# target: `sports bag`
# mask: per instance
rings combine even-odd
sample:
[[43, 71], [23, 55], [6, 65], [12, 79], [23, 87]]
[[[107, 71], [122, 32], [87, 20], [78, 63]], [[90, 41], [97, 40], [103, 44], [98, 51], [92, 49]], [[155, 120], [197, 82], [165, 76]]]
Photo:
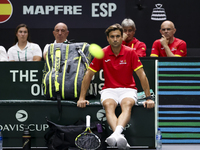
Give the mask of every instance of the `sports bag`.
[[[80, 121], [74, 125], [69, 125], [67, 126], [63, 125], [59, 125], [48, 120], [47, 119], [48, 126], [49, 124], [49, 129], [45, 135], [44, 134], [44, 138], [46, 142], [46, 146], [47, 146], [49, 150], [66, 150], [70, 148], [74, 148], [76, 147], [75, 142], [75, 138], [86, 129], [86, 127], [85, 122], [81, 121]], [[104, 128], [103, 127], [100, 133], [97, 128], [97, 124], [100, 125], [98, 124], [102, 125], [100, 121], [95, 121], [97, 122], [91, 122], [91, 123], [90, 127], [93, 133], [97, 135], [100, 138], [101, 142], [101, 146], [97, 149], [100, 150], [105, 150], [107, 145], [105, 142], [106, 136], [106, 132]]]
[[46, 61], [44, 69], [43, 81], [44, 95], [47, 99], [65, 99], [69, 100], [78, 99], [80, 93], [82, 80], [87, 69], [90, 63], [91, 63], [92, 57], [88, 50], [89, 45], [90, 44], [81, 42], [79, 43], [68, 43], [70, 44], [62, 43], [55, 43], [50, 45], [46, 57]]

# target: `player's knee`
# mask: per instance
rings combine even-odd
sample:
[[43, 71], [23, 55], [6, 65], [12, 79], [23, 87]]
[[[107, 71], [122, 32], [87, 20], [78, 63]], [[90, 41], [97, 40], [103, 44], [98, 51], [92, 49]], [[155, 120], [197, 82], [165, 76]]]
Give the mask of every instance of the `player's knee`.
[[117, 104], [116, 103], [115, 101], [107, 100], [106, 99], [103, 103], [104, 108], [106, 109], [107, 108], [112, 109], [110, 108], [115, 108]]
[[122, 100], [121, 105], [128, 107], [133, 107], [135, 105], [135, 101], [132, 99], [129, 98]]

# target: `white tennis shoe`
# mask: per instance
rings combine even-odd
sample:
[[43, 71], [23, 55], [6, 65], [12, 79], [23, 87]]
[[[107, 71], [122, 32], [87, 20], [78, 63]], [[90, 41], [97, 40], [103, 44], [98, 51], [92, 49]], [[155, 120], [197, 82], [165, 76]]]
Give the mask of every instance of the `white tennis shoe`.
[[130, 145], [128, 144], [126, 139], [123, 134], [111, 134], [105, 141], [109, 146], [113, 147], [117, 145], [117, 148], [123, 150], [130, 149]]
[[119, 134], [120, 135], [116, 136], [116, 140], [118, 149], [125, 150], [127, 149], [127, 141], [125, 137], [123, 136], [125, 135]]
[[105, 141], [108, 145], [112, 147], [116, 146], [117, 141], [116, 140], [115, 136], [117, 136], [115, 134], [111, 134]]
[[127, 142], [126, 149], [126, 150], [130, 149], [130, 146]]

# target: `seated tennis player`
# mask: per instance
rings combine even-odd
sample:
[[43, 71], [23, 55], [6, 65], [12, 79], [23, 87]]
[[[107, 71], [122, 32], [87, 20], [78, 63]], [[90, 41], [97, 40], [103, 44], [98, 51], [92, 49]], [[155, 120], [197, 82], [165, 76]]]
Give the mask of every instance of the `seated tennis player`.
[[[144, 108], [154, 108], [154, 101], [151, 99], [149, 83], [145, 73], [143, 69], [143, 66], [136, 53], [129, 47], [122, 45], [123, 35], [123, 30], [120, 24], [114, 24], [107, 28], [105, 32], [107, 37], [107, 40], [110, 45], [104, 48], [103, 49], [104, 53], [104, 57], [101, 59], [94, 58], [87, 71], [82, 82], [81, 93], [78, 101], [76, 106], [83, 108], [89, 104], [89, 100], [85, 100], [86, 93], [93, 75], [101, 69], [103, 69], [105, 81], [104, 85], [101, 92], [101, 102], [105, 110], [108, 123], [114, 132], [105, 140], [109, 146], [116, 146], [120, 149], [127, 149], [131, 147], [122, 133], [126, 124], [130, 121], [132, 107], [136, 104], [137, 100], [137, 90], [134, 78], [133, 77], [133, 71], [135, 71], [141, 83], [143, 89], [148, 100], [144, 102]], [[118, 105], [120, 105], [122, 111], [118, 118], [115, 113], [115, 110]]]

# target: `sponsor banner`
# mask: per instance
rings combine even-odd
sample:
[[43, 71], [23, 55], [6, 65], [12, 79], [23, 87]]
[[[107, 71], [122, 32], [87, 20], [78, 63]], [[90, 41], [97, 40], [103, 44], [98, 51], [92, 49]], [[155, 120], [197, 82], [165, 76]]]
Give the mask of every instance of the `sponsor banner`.
[[[22, 100], [36, 99], [36, 100], [40, 99], [41, 100], [46, 99], [43, 92], [42, 80], [43, 74], [44, 62], [40, 61], [42, 62], [25, 62], [27, 63], [21, 62], [4, 62], [0, 63], [0, 68], [5, 71], [0, 75], [0, 83], [1, 83], [0, 87], [0, 91], [7, 91], [1, 93], [0, 100], [13, 100], [17, 99]], [[99, 94], [104, 84], [104, 81], [103, 70], [102, 70], [95, 74], [93, 78], [94, 82], [94, 86], [90, 85], [90, 87], [89, 92], [92, 94], [93, 89], [97, 95], [98, 99], [100, 94]]]
[[71, 28], [105, 28], [112, 24], [116, 22], [120, 22], [125, 16], [125, 1], [117, 0], [75, 0], [42, 0], [44, 1], [38, 0], [33, 0], [35, 1], [29, 0], [0, 0], [0, 28], [15, 28], [18, 24], [23, 23], [27, 24], [31, 28], [53, 28], [57, 22], [63, 22], [67, 24]]
[[[0, 64], [0, 68], [5, 71], [3, 71], [0, 75], [0, 84], [1, 82], [0, 89], [1, 93], [0, 100], [16, 100], [14, 99], [22, 100], [36, 99], [35, 100], [41, 99], [40, 100], [46, 99], [44, 96], [42, 84], [43, 70], [44, 66], [44, 62], [42, 61], [40, 62], [25, 62], [27, 63], [21, 62], [1, 62]], [[100, 98], [100, 92], [104, 84], [104, 77], [103, 70], [100, 70], [93, 78], [93, 85], [94, 83], [93, 87], [91, 83], [89, 91], [91, 94], [93, 90], [97, 94], [97, 98]], [[154, 60], [148, 61], [143, 60], [142, 62], [150, 83], [151, 87], [151, 89], [155, 89], [154, 82], [154, 77], [155, 75], [150, 66], [154, 66]], [[140, 84], [139, 80], [136, 80], [136, 84], [139, 92], [143, 91]], [[133, 74], [135, 79], [137, 79], [137, 75]]]
[[44, 99], [42, 87], [42, 71], [44, 66], [44, 62], [25, 62], [27, 63], [21, 62], [4, 62], [0, 63], [0, 68], [4, 70], [4, 71], [0, 76], [0, 80], [1, 84], [0, 88], [1, 94], [1, 100], [16, 99], [22, 100], [23, 99]]

